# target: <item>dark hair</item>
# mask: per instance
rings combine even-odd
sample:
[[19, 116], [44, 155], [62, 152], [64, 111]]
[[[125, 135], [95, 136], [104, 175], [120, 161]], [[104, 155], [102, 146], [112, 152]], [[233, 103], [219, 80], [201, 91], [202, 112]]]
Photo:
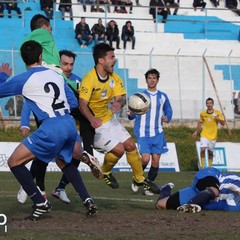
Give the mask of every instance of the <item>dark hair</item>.
[[145, 74], [145, 79], [147, 80], [148, 75], [151, 74], [156, 74], [157, 76], [158, 81], [160, 77], [160, 75], [159, 71], [158, 71], [155, 69], [152, 69], [148, 70]]
[[73, 59], [75, 62], [76, 54], [71, 51], [67, 50], [61, 50], [60, 52], [59, 50], [60, 59], [62, 55], [65, 55], [69, 57], [73, 58]]
[[128, 23], [132, 24], [132, 22], [130, 21], [126, 21], [125, 25], [126, 24], [127, 26]]
[[42, 47], [38, 42], [31, 40], [29, 41], [24, 42], [20, 49], [21, 56], [25, 64], [28, 66], [39, 62], [39, 58], [42, 53]]
[[207, 102], [208, 101], [212, 101], [214, 104], [214, 100], [213, 99], [209, 97], [209, 98], [206, 99], [206, 104]]
[[100, 43], [96, 45], [93, 48], [93, 56], [95, 64], [96, 66], [98, 63], [98, 59], [100, 58], [104, 58], [107, 54], [107, 52], [116, 50], [109, 45], [105, 43]]
[[31, 20], [30, 25], [31, 31], [33, 31], [33, 30], [41, 28], [44, 25], [49, 26], [50, 24], [50, 20], [48, 18], [41, 14], [36, 14], [36, 16], [35, 14]]

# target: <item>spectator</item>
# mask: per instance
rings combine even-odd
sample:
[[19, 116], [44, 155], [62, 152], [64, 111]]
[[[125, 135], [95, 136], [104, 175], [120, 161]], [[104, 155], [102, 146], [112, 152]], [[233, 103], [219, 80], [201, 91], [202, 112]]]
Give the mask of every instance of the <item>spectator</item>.
[[133, 4], [131, 0], [122, 0], [121, 6], [122, 5], [120, 8], [120, 12], [123, 13], [127, 13], [126, 7], [124, 6], [126, 6], [130, 7], [129, 12], [131, 15], [132, 13], [132, 8]]
[[[106, 5], [108, 13], [110, 13], [111, 12], [110, 7], [110, 5], [109, 0], [96, 0], [97, 4], [97, 11], [100, 12], [105, 12], [105, 7]], [[103, 8], [98, 7], [101, 5], [105, 5]]]
[[41, 3], [41, 8], [45, 13], [48, 18], [51, 19], [53, 18], [53, 5], [54, 1], [52, 0], [42, 0]]
[[226, 0], [226, 7], [230, 9], [235, 13], [240, 16], [240, 10], [237, 8], [238, 4], [237, 0]]
[[77, 0], [81, 3], [79, 4], [82, 4], [83, 8], [83, 11], [86, 12], [86, 0]]
[[210, 0], [215, 7], [217, 7], [219, 4], [219, 0]]
[[2, 2], [0, 2], [0, 16], [1, 18], [4, 17], [4, 3]]
[[120, 13], [121, 8], [120, 10], [119, 7], [120, 7], [122, 3], [121, 0], [111, 0], [111, 1], [114, 6], [114, 13]]
[[165, 23], [167, 18], [168, 14], [167, 10], [165, 10], [165, 3], [164, 5], [163, 0], [150, 0], [150, 8], [149, 12], [153, 17], [155, 23], [156, 21], [156, 19], [157, 15], [161, 15], [163, 16], [162, 21], [162, 23]]
[[13, 10], [17, 12], [18, 16], [18, 18], [22, 18], [21, 14], [22, 15], [20, 8], [19, 9], [18, 4], [16, 0], [15, 1], [13, 0], [9, 0], [11, 1], [6, 1], [7, 8], [8, 12], [8, 18], [11, 18], [12, 17], [11, 12]]
[[132, 49], [134, 49], [135, 45], [136, 37], [135, 39], [134, 32], [134, 27], [132, 25], [131, 21], [127, 21], [125, 25], [124, 25], [122, 29], [122, 33], [121, 37], [124, 43], [123, 46], [124, 49], [126, 49], [126, 45], [127, 41], [132, 41]]
[[136, 5], [138, 6], [142, 6], [139, 2], [139, 0], [136, 0]]
[[65, 12], [68, 12], [70, 15], [70, 20], [73, 20], [73, 16], [72, 5], [72, 1], [70, 0], [60, 0], [59, 8], [58, 8], [62, 15], [62, 20], [64, 20]]
[[105, 28], [102, 23], [102, 19], [100, 17], [98, 20], [98, 23], [94, 24], [91, 30], [92, 32], [93, 37], [95, 42], [95, 45], [98, 44], [99, 40], [100, 42], [105, 41]]
[[116, 48], [119, 49], [121, 48], [119, 46], [120, 42], [119, 31], [117, 23], [113, 20], [111, 20], [108, 24], [107, 28], [106, 29], [106, 34], [105, 39], [109, 41], [109, 44], [112, 48], [112, 42], [115, 41], [116, 41]]
[[178, 9], [179, 9], [180, 1], [181, 0], [164, 0], [165, 4], [166, 5], [168, 14], [171, 15], [171, 11], [170, 8], [173, 8], [174, 10], [174, 11], [173, 15], [177, 15]]
[[203, 1], [205, 0], [194, 0], [193, 3], [194, 11], [195, 9], [195, 12], [197, 7], [201, 7], [201, 11], [203, 11], [204, 10], [206, 6], [206, 2]]
[[[81, 17], [81, 18], [80, 22], [76, 25], [75, 30], [76, 38], [81, 47], [81, 48], [85, 48], [92, 43], [92, 37], [91, 32], [89, 26], [86, 22], [85, 17]], [[83, 39], [85, 42], [85, 44], [83, 44]]]

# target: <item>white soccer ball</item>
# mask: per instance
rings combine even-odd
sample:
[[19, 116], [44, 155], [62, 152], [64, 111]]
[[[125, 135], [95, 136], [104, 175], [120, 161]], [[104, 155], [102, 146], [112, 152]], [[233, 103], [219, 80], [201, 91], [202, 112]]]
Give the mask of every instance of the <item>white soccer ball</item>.
[[151, 102], [149, 96], [144, 93], [136, 93], [129, 97], [128, 102], [128, 107], [131, 112], [135, 114], [140, 115], [144, 114], [149, 110], [151, 106]]

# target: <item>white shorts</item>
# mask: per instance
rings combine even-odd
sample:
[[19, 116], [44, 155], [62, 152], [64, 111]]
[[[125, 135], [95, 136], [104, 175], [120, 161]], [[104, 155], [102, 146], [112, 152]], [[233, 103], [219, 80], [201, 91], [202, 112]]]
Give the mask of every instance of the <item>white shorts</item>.
[[201, 148], [204, 147], [211, 151], [214, 151], [215, 146], [216, 142], [216, 140], [209, 140], [206, 138], [200, 138], [200, 144]]
[[122, 143], [124, 142], [131, 137], [131, 136], [127, 130], [120, 124], [116, 118], [114, 118], [109, 121], [103, 124], [99, 127], [95, 129], [94, 144], [94, 148], [99, 152], [106, 153], [111, 151], [117, 144], [121, 142]]

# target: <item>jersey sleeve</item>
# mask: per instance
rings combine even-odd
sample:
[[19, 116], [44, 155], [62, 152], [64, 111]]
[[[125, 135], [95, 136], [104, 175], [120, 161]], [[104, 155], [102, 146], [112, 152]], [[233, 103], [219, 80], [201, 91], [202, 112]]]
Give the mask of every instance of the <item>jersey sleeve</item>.
[[169, 122], [171, 121], [173, 112], [172, 109], [168, 96], [165, 94], [165, 98], [166, 98], [163, 108], [164, 113], [167, 117], [168, 118], [168, 122]]
[[114, 73], [115, 82], [115, 86], [113, 90], [113, 94], [114, 98], [115, 96], [126, 95], [126, 91], [124, 87], [123, 81], [122, 80], [118, 74]]
[[78, 106], [78, 102], [76, 97], [73, 91], [74, 90], [70, 90], [72, 89], [68, 86], [67, 81], [63, 81], [66, 83], [64, 85], [67, 99], [71, 110], [72, 109], [79, 107]]
[[29, 127], [30, 125], [30, 116], [31, 110], [29, 106], [26, 101], [25, 101], [22, 108], [21, 114], [21, 118], [20, 127]]
[[91, 97], [94, 86], [93, 85], [93, 80], [92, 82], [89, 78], [87, 74], [82, 80], [80, 85], [79, 92], [79, 98], [81, 98], [89, 102], [89, 101]]

